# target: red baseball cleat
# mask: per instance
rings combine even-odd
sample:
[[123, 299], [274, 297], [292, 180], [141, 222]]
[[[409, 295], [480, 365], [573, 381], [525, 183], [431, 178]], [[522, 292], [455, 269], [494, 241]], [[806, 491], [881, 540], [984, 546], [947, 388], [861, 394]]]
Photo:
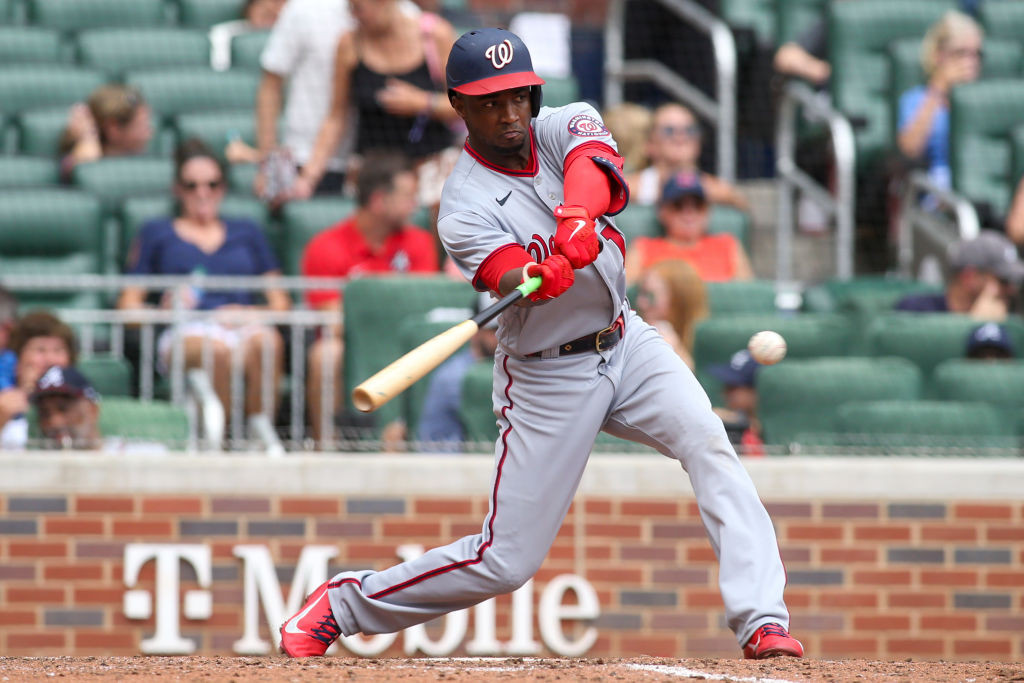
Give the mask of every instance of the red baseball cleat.
[[744, 659], [763, 659], [782, 656], [802, 657], [804, 653], [802, 644], [790, 635], [788, 631], [781, 625], [777, 623], [768, 623], [758, 628], [743, 649]]
[[339, 636], [341, 631], [332, 613], [328, 597], [328, 583], [325, 582], [308, 596], [301, 610], [283, 624], [280, 629], [281, 638], [280, 649], [290, 657], [300, 657], [323, 656], [328, 648]]

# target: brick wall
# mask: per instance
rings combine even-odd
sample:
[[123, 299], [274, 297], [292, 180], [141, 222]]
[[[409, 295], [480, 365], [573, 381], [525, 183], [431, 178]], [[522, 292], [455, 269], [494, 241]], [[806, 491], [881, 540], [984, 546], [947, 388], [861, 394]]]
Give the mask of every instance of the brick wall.
[[[278, 495], [19, 493], [0, 493], [0, 655], [135, 654], [155, 629], [155, 620], [129, 620], [122, 611], [125, 544], [134, 543], [199, 543], [212, 549], [212, 616], [203, 620], [182, 619], [182, 633], [198, 642], [199, 654], [228, 653], [242, 632], [242, 567], [232, 548], [241, 543], [267, 545], [286, 595], [301, 548], [313, 544], [336, 545], [340, 551], [330, 569], [380, 567], [394, 563], [396, 547], [406, 543], [438, 544], [479, 530], [487, 505], [485, 496]], [[1024, 503], [951, 500], [804, 500], [773, 497], [767, 505], [775, 522], [788, 574], [787, 600], [793, 616], [793, 630], [815, 657], [925, 658], [1023, 660], [1024, 651]], [[535, 598], [554, 575], [575, 572], [595, 587], [601, 604], [597, 641], [587, 655], [738, 656], [736, 642], [724, 625], [715, 561], [691, 495], [683, 496], [579, 496], [536, 580]], [[498, 602], [498, 638], [508, 638], [509, 598]], [[137, 588], [153, 590], [155, 571], [153, 561], [144, 566]], [[182, 562], [182, 594], [197, 584], [189, 566]], [[387, 652], [401, 654], [401, 640]]]

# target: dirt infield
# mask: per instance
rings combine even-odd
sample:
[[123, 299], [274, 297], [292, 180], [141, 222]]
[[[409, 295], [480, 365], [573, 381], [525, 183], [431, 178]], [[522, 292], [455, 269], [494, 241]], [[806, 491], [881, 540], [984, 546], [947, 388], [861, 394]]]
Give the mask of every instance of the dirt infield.
[[939, 683], [969, 681], [1024, 681], [1024, 663], [954, 662], [777, 659], [755, 662], [726, 659], [675, 659], [653, 658], [611, 659], [461, 658], [368, 659], [334, 658], [295, 660], [279, 657], [0, 657], [0, 681], [57, 678], [65, 681], [94, 680], [100, 677], [131, 681], [162, 680], [202, 680], [264, 681], [277, 680], [298, 681], [328, 679], [352, 681], [469, 681], [486, 680], [517, 681], [647, 681], [714, 680], [774, 683], [865, 681], [926, 681]]

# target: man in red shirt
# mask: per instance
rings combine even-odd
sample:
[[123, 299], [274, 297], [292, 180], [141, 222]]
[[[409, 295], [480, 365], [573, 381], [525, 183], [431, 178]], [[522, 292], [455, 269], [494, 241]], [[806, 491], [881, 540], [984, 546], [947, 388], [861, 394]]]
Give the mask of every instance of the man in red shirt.
[[[406, 159], [392, 154], [366, 155], [356, 181], [358, 208], [354, 214], [313, 238], [305, 248], [302, 261], [302, 274], [307, 277], [343, 277], [354, 278], [375, 273], [437, 272], [438, 256], [432, 234], [409, 224], [410, 217], [417, 208], [417, 178]], [[321, 440], [323, 423], [324, 368], [334, 368], [334, 407], [342, 406], [341, 366], [343, 355], [341, 324], [313, 343], [308, 354], [309, 380], [306, 386], [314, 439]], [[318, 310], [337, 311], [341, 320], [342, 301], [340, 292], [333, 290], [310, 290], [307, 295], [308, 306]]]

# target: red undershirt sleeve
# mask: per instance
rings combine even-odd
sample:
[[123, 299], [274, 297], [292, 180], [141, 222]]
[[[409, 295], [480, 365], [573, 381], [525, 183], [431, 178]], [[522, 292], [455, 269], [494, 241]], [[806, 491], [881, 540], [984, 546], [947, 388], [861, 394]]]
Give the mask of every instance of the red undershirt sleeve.
[[563, 168], [565, 206], [584, 206], [592, 218], [606, 214], [613, 215], [624, 209], [628, 201], [628, 185], [622, 175], [623, 160], [612, 147], [602, 142], [587, 142], [571, 150], [565, 159]]
[[499, 291], [499, 283], [503, 275], [511, 270], [521, 268], [534, 260], [520, 244], [509, 244], [499, 248], [486, 257], [479, 267], [473, 281], [473, 286], [479, 291]]

